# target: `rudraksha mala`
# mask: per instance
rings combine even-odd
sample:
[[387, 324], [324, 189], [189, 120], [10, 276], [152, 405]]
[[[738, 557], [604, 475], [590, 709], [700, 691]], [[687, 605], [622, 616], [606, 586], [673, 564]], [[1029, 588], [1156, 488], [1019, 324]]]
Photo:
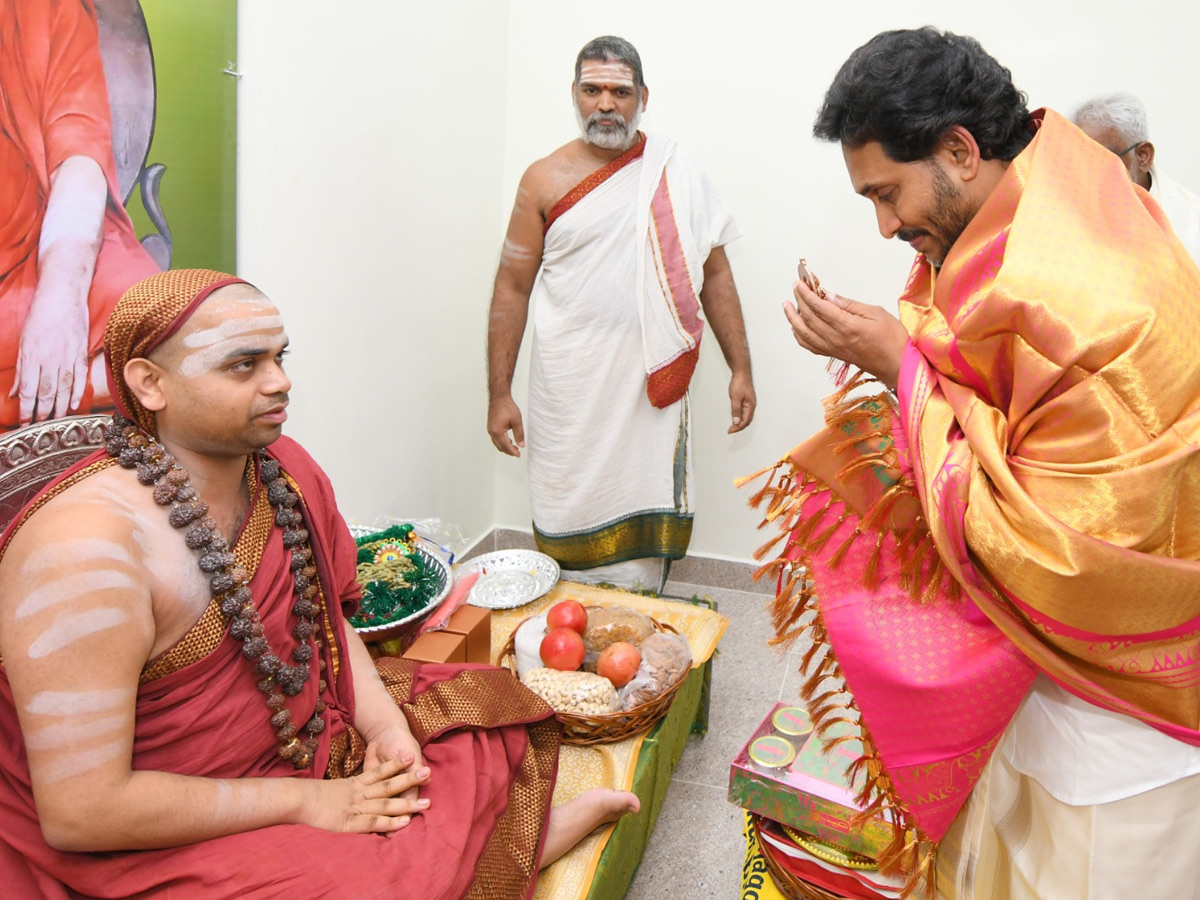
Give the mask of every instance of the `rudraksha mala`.
[[[277, 753], [300, 770], [309, 766], [316, 755], [317, 736], [326, 726], [320, 715], [326, 708], [325, 701], [318, 699], [312, 716], [304, 727], [305, 737], [301, 738], [284, 699], [299, 694], [309, 679], [314, 651], [320, 647], [316, 621], [321, 612], [313, 556], [298, 497], [281, 473], [280, 464], [259, 450], [257, 469], [275, 512], [274, 523], [283, 530], [283, 545], [290, 553], [295, 597], [292, 613], [298, 620], [291, 633], [300, 643], [292, 652], [293, 665], [283, 662], [271, 649], [249, 588], [250, 574], [236, 563], [235, 555], [191, 483], [190, 476], [161, 443], [124, 417], [115, 415], [106, 430], [106, 451], [124, 467], [135, 470], [140, 483], [152, 487], [155, 503], [171, 507], [168, 520], [175, 529], [187, 528], [184, 538], [188, 547], [199, 552], [198, 566], [208, 578], [212, 595], [229, 625], [229, 634], [242, 642], [242, 653], [260, 677], [257, 688], [266, 694], [272, 728], [281, 746]], [[323, 677], [318, 684], [319, 695], [328, 687]], [[324, 660], [318, 659], [319, 670], [325, 668]]]

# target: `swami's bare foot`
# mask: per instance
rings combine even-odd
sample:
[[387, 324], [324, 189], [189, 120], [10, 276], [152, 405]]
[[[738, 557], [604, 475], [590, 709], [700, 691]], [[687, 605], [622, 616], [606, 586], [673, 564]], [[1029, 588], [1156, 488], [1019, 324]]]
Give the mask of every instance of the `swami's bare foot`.
[[551, 810], [540, 867], [544, 867], [554, 862], [598, 826], [615, 821], [625, 815], [640, 812], [640, 801], [635, 794], [606, 788], [598, 788], [584, 792], [568, 802]]

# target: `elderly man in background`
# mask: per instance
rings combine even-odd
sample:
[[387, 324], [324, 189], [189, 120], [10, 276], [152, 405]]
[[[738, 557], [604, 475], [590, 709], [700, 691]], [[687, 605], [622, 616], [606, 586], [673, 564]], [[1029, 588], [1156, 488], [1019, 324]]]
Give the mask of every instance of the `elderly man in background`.
[[1072, 119], [1080, 129], [1119, 157], [1129, 172], [1132, 181], [1148, 191], [1163, 209], [1176, 235], [1196, 261], [1200, 263], [1200, 197], [1168, 177], [1155, 164], [1155, 148], [1149, 137], [1147, 114], [1141, 100], [1129, 94], [1117, 93], [1089, 99], [1074, 112]]
[[[818, 726], [850, 716], [863, 724], [865, 790], [899, 825], [879, 861], [914, 878], [939, 870], [946, 897], [1057, 900], [1143, 896], [1197, 896], [1200, 870], [1200, 836], [1200, 493], [1200, 359], [1191, 347], [1200, 299], [1200, 273], [1147, 193], [1132, 185], [1118, 160], [1050, 109], [1031, 112], [1008, 72], [972, 38], [925, 28], [881, 33], [851, 54], [828, 88], [813, 134], [839, 144], [853, 190], [873, 207], [880, 235], [908, 242], [917, 254], [895, 316], [800, 280], [783, 308], [799, 345], [863, 370], [826, 403], [826, 428], [784, 456], [758, 498], [781, 528], [784, 552], [771, 565], [782, 585], [774, 609], [780, 642], [811, 636], [804, 689]], [[875, 380], [896, 393], [857, 393]], [[848, 696], [826, 680], [841, 675]], [[940, 867], [926, 854], [941, 843]]]
[[[705, 313], [731, 371], [731, 433], [743, 430], [753, 418], [756, 402], [740, 303], [724, 245], [738, 236], [732, 220], [705, 174], [672, 140], [637, 131], [649, 95], [637, 50], [624, 39], [603, 36], [588, 43], [578, 54], [572, 91], [582, 136], [531, 165], [520, 181], [496, 277], [489, 318], [489, 434], [499, 451], [518, 457], [527, 433], [534, 532], [539, 548], [557, 560], [571, 578], [660, 589], [670, 560], [684, 556], [690, 539], [694, 504], [689, 383], [697, 361]], [[511, 392], [511, 382], [535, 284], [536, 302], [527, 431]]]

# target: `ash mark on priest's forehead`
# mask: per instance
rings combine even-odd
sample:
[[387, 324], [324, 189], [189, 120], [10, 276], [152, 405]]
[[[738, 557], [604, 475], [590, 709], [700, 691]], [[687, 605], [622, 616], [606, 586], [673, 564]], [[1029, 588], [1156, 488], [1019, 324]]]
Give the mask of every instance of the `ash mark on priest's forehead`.
[[[260, 355], [268, 350], [264, 343], [277, 343], [285, 337], [282, 328], [282, 321], [278, 320], [277, 326], [273, 327], [262, 325], [238, 335], [218, 340], [202, 348], [195, 350], [183, 357], [179, 364], [179, 371], [186, 377], [195, 377], [214, 370], [227, 362], [240, 356], [249, 356]], [[266, 342], [254, 338], [258, 335], [268, 338]]]
[[584, 61], [581, 65], [579, 84], [604, 85], [633, 88], [635, 84], [630, 68], [625, 63], [611, 62], [594, 62]]
[[196, 331], [183, 337], [182, 344], [187, 347], [194, 348], [206, 347], [239, 335], [275, 329], [283, 328], [283, 318], [276, 313], [272, 315], [262, 315], [230, 319], [214, 327]]

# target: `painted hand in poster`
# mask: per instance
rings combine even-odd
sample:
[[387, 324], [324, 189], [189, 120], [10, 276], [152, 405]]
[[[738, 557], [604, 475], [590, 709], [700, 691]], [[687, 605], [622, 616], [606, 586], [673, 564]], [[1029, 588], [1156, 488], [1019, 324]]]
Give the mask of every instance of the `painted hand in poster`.
[[[0, 224], [0, 430], [78, 412], [110, 408], [101, 350], [104, 325], [113, 307], [128, 286], [160, 269], [138, 241], [123, 205], [114, 156], [112, 116], [95, 9], [89, 0], [46, 0], [0, 6], [0, 45], [7, 49], [0, 66], [0, 207], [8, 224]], [[136, 17], [144, 39], [144, 27], [135, 0], [100, 0], [114, 7], [109, 16]], [[129, 83], [118, 73], [110, 79], [121, 90]]]
[[66, 159], [53, 174], [38, 246], [38, 279], [29, 311], [21, 331], [14, 381], [8, 396], [17, 398], [20, 423], [60, 416], [79, 409], [88, 381], [88, 297], [102, 237], [102, 226], [108, 191], [102, 168], [89, 157], [76, 156]]

